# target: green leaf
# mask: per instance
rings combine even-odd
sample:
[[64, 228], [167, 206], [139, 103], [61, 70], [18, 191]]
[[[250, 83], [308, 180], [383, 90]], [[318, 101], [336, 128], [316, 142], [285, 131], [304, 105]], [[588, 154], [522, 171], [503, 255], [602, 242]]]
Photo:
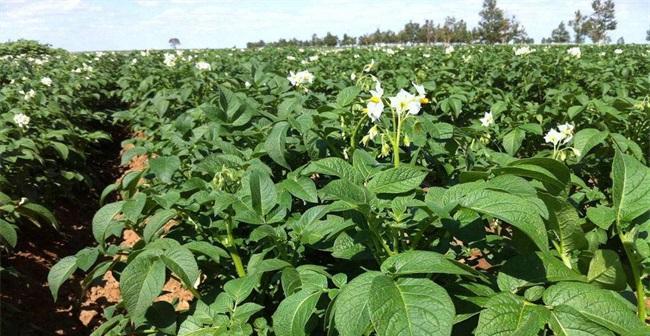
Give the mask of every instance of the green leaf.
[[371, 321], [378, 336], [444, 336], [451, 335], [452, 326], [455, 314], [455, 308], [445, 289], [428, 279], [407, 278], [396, 282], [388, 275], [379, 275], [372, 280], [368, 304]]
[[58, 291], [61, 285], [69, 278], [70, 278], [77, 268], [77, 258], [74, 256], [67, 256], [57, 262], [50, 270], [47, 277], [48, 281], [48, 285], [55, 301], [56, 301], [58, 295]]
[[364, 187], [353, 184], [343, 179], [339, 179], [329, 183], [323, 188], [321, 190], [322, 195], [323, 193], [322, 199], [327, 200], [342, 200], [351, 204], [356, 205], [367, 204], [371, 198], [367, 189]]
[[264, 144], [264, 148], [267, 153], [272, 160], [278, 164], [285, 168], [290, 169], [290, 167], [285, 158], [286, 146], [286, 134], [288, 129], [290, 125], [284, 121], [280, 121], [274, 125]]
[[244, 277], [231, 280], [227, 282], [224, 286], [224, 291], [230, 295], [237, 303], [243, 302], [252, 292], [259, 282], [259, 277], [256, 275], [249, 275]]
[[572, 251], [584, 248], [587, 244], [582, 227], [584, 223], [584, 219], [580, 217], [575, 207], [567, 201], [559, 197], [555, 197], [545, 194], [540, 195], [549, 210], [549, 218], [547, 222], [551, 233], [551, 238], [556, 244], [557, 249], [565, 258], [569, 258]]
[[530, 238], [541, 251], [548, 251], [548, 239], [545, 226], [536, 209], [525, 199], [519, 196], [492, 190], [485, 189], [473, 191], [462, 198], [460, 202], [462, 206], [492, 217], [505, 221], [520, 230]]
[[335, 176], [349, 181], [355, 183], [361, 183], [363, 180], [362, 176], [346, 161], [340, 158], [332, 157], [328, 158], [325, 158], [311, 163], [303, 172], [303, 174], [317, 173]]
[[172, 209], [162, 210], [157, 212], [153, 215], [148, 218], [146, 222], [146, 225], [143, 231], [143, 238], [145, 242], [150, 242], [152, 238], [156, 235], [163, 226], [173, 218], [176, 216], [176, 211]]
[[230, 258], [229, 254], [223, 249], [208, 242], [204, 241], [192, 241], [182, 246], [187, 248], [191, 251], [195, 253], [199, 253], [204, 255], [208, 257], [216, 263], [219, 264], [221, 258]]
[[576, 116], [583, 111], [584, 111], [585, 107], [583, 106], [572, 106], [568, 109], [567, 113], [570, 119], [574, 119], [575, 117]]
[[108, 231], [111, 223], [113, 219], [122, 209], [124, 201], [117, 201], [119, 202], [110, 203], [105, 205], [96, 212], [92, 220], [92, 228], [93, 236], [97, 242], [101, 245], [103, 245]]
[[173, 175], [180, 167], [181, 163], [179, 157], [175, 156], [168, 156], [164, 157], [160, 157], [149, 160], [149, 165], [150, 171], [156, 175], [163, 183], [171, 183], [171, 179]]
[[532, 304], [517, 296], [511, 293], [499, 293], [488, 300], [486, 304], [487, 309], [482, 310], [479, 316], [478, 326], [475, 331], [475, 336], [519, 335], [517, 336], [536, 336], [544, 326], [548, 317], [548, 311], [543, 307]]
[[590, 262], [587, 276], [589, 283], [595, 283], [601, 287], [608, 289], [619, 291], [625, 290], [627, 279], [618, 255], [615, 251], [609, 250], [596, 250], [593, 257]]
[[583, 316], [576, 310], [566, 305], [562, 305], [551, 308], [550, 312], [549, 321], [548, 323], [555, 336], [615, 336], [612, 332], [596, 323], [589, 320]]
[[368, 305], [372, 282], [377, 276], [382, 274], [378, 272], [367, 272], [358, 276], [343, 287], [340, 293], [337, 295], [334, 308], [334, 319], [336, 328], [341, 336], [352, 336], [363, 335], [371, 325], [370, 314], [368, 309]]
[[596, 207], [589, 207], [586, 214], [588, 219], [597, 226], [606, 231], [616, 219], [616, 212], [614, 209], [604, 206], [598, 206]]
[[29, 217], [35, 224], [41, 223], [45, 223], [49, 224], [56, 229], [58, 229], [58, 222], [52, 212], [43, 206], [36, 203], [28, 202], [24, 204], [16, 207], [16, 211], [22, 215]]
[[282, 181], [281, 185], [294, 196], [308, 202], [314, 203], [318, 202], [316, 187], [315, 183], [311, 179], [307, 177], [300, 177], [296, 179], [288, 178]]
[[607, 138], [608, 132], [604, 131], [600, 131], [596, 129], [592, 128], [585, 128], [587, 129], [582, 129], [575, 134], [573, 138], [573, 147], [578, 153], [578, 161], [585, 157], [589, 152], [589, 151], [602, 142]]
[[381, 265], [381, 272], [400, 275], [411, 274], [451, 274], [473, 276], [477, 275], [472, 269], [449, 258], [439, 253], [428, 251], [418, 251], [414, 250], [398, 254], [387, 258]]
[[184, 284], [195, 296], [198, 296], [194, 286], [199, 277], [200, 273], [197, 264], [191, 251], [184, 247], [179, 246], [172, 248], [165, 251], [161, 258], [164, 263]]
[[123, 206], [121, 211], [123, 212], [125, 219], [133, 223], [137, 222], [137, 221], [143, 210], [146, 203], [147, 198], [146, 194], [142, 193], [138, 193], [129, 199], [124, 202]]
[[314, 312], [321, 295], [321, 291], [312, 291], [303, 289], [287, 297], [281, 302], [273, 315], [273, 329], [276, 335], [289, 336], [304, 336], [308, 334], [305, 328], [309, 319]]
[[628, 155], [617, 151], [614, 158], [612, 172], [613, 182], [612, 195], [614, 203], [613, 207], [616, 212], [616, 221], [619, 223], [629, 222], [650, 210], [650, 169], [635, 159]]
[[17, 234], [15, 228], [8, 222], [0, 218], [0, 238], [10, 246], [13, 248], [16, 246], [17, 242]]
[[131, 317], [136, 318], [144, 315], [147, 310], [162, 290], [165, 280], [165, 264], [159, 259], [151, 255], [151, 253], [143, 252], [131, 261], [124, 269], [119, 280], [119, 285], [124, 304]]
[[359, 88], [355, 86], [349, 86], [351, 87], [347, 87], [340, 91], [336, 98], [336, 104], [340, 107], [345, 107], [351, 104], [356, 98], [360, 92]]
[[519, 128], [515, 128], [503, 137], [502, 144], [506, 151], [509, 155], [514, 156], [520, 147], [525, 137], [525, 131]]
[[277, 203], [277, 190], [270, 176], [265, 172], [260, 169], [255, 169], [250, 173], [249, 182], [249, 191], [251, 198], [251, 203], [252, 207], [260, 217], [261, 217], [269, 213]]
[[497, 284], [502, 291], [517, 292], [520, 288], [562, 281], [586, 281], [585, 277], [569, 268], [559, 259], [548, 252], [536, 252], [536, 253], [512, 257], [504, 264], [499, 273], [497, 279]]
[[562, 162], [548, 158], [530, 158], [511, 161], [507, 166], [498, 168], [493, 170], [496, 174], [511, 174], [524, 177], [532, 178], [542, 182], [546, 189], [553, 194], [558, 194], [565, 189], [570, 181], [570, 171]]
[[366, 187], [371, 191], [377, 193], [401, 193], [410, 191], [419, 187], [426, 176], [427, 172], [417, 168], [406, 166], [400, 166], [395, 168], [391, 168], [387, 170], [379, 172], [373, 175]]
[[50, 145], [57, 151], [63, 160], [67, 160], [67, 159], [69, 155], [69, 148], [63, 143], [54, 141], [50, 141]]
[[572, 308], [588, 320], [594, 322], [611, 330], [619, 334], [625, 335], [633, 331], [648, 330], [644, 325], [637, 317], [631, 305], [615, 292], [599, 288], [589, 284], [580, 283], [564, 282], [549, 287], [544, 293], [543, 300], [546, 305], [557, 306], [564, 305]]

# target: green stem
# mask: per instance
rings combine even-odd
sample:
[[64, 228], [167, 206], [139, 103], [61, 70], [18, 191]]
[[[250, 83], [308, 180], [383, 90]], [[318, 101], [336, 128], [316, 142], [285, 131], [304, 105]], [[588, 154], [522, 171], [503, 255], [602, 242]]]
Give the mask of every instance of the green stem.
[[636, 292], [637, 306], [637, 310], [638, 316], [641, 322], [645, 323], [647, 314], [646, 312], [645, 295], [645, 290], [643, 284], [641, 280], [641, 273], [636, 262], [636, 258], [633, 253], [633, 246], [629, 246], [633, 243], [627, 239], [623, 233], [619, 230], [619, 238], [621, 241], [625, 252], [627, 256], [634, 281], [635, 288]]
[[397, 125], [396, 134], [395, 138], [393, 142], [393, 149], [394, 167], [398, 167], [400, 163], [399, 153], [401, 132], [401, 116], [399, 113], [397, 116]]
[[232, 232], [231, 224], [231, 220], [229, 217], [226, 221], [227, 241], [227, 247], [236, 269], [237, 274], [240, 278], [247, 276], [240, 256], [237, 248], [235, 242]]
[[353, 152], [356, 147], [356, 140], [355, 142], [356, 135], [363, 122], [364, 120], [365, 122], [365, 114], [357, 123], [351, 135], [350, 140], [350, 147], [352, 151]]

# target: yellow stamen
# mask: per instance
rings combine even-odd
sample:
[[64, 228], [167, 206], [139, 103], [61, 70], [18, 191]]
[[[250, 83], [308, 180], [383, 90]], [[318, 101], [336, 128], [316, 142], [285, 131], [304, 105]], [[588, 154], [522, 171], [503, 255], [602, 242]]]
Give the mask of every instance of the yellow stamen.
[[372, 96], [370, 99], [370, 102], [377, 103], [381, 102], [380, 101], [380, 98], [376, 96]]
[[424, 97], [420, 99], [420, 103], [423, 104], [428, 104], [429, 102], [428, 98]]

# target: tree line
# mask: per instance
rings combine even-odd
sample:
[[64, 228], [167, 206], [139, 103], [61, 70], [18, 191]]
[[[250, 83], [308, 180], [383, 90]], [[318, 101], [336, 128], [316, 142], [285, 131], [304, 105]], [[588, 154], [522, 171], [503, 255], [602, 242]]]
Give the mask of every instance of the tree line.
[[[484, 0], [480, 13], [480, 19], [476, 27], [470, 29], [464, 20], [453, 17], [447, 17], [442, 23], [434, 24], [434, 20], [427, 20], [423, 23], [409, 22], [398, 32], [378, 29], [372, 33], [365, 34], [357, 37], [345, 34], [341, 37], [329, 32], [323, 37], [313, 34], [309, 40], [292, 39], [281, 39], [271, 42], [266, 42], [262, 40], [247, 43], [247, 48], [257, 48], [267, 46], [330, 46], [371, 45], [381, 43], [481, 43], [487, 44], [504, 43], [534, 43], [534, 39], [529, 37], [523, 25], [513, 16], [508, 17], [502, 9], [498, 7], [496, 0]], [[573, 29], [573, 41], [564, 21], [560, 22], [557, 28], [553, 29], [550, 37], [542, 39], [541, 43], [584, 43], [587, 37], [594, 43], [607, 43], [611, 41], [608, 32], [616, 29], [617, 23], [615, 16], [615, 5], [613, 0], [593, 0], [591, 5], [593, 12], [586, 15], [577, 10], [574, 14], [574, 18], [568, 21], [568, 26]], [[650, 41], [650, 29], [646, 38]]]

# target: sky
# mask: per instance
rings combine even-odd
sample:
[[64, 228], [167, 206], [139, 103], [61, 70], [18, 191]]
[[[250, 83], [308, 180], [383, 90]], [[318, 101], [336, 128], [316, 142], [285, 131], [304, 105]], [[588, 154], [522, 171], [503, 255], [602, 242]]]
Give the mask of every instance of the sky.
[[[345, 33], [357, 36], [372, 32], [377, 29], [399, 31], [407, 21], [422, 22], [427, 18], [439, 24], [448, 16], [464, 19], [470, 28], [478, 23], [482, 0], [358, 0], [354, 1], [332, 0], [99, 0], [0, 0], [0, 40], [33, 39], [72, 51], [150, 49], [168, 48], [167, 42], [172, 36], [180, 39], [182, 48], [208, 48], [245, 47], [246, 42], [262, 40], [269, 41], [285, 38], [309, 39], [314, 32], [323, 37], [328, 31], [341, 36]], [[574, 11], [579, 9], [584, 13], [591, 13], [590, 0], [498, 0], [497, 4], [510, 16], [515, 15], [536, 42], [549, 35], [559, 22], [571, 20]], [[613, 42], [622, 36], [627, 43], [645, 43], [646, 30], [650, 29], [650, 0], [615, 0], [618, 28], [609, 34]]]

